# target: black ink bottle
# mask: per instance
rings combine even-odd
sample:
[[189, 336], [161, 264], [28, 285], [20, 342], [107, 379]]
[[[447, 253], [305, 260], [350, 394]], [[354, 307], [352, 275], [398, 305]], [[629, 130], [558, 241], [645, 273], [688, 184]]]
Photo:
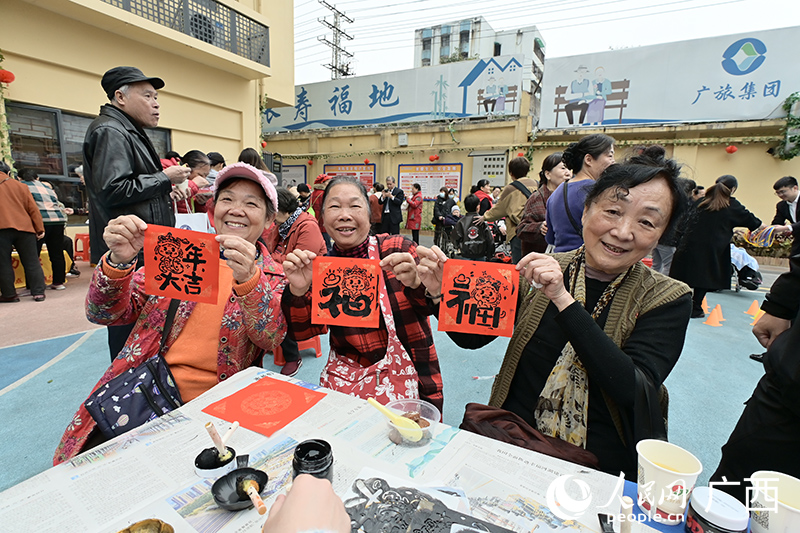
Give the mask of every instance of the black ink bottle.
[[330, 444], [323, 440], [317, 439], [311, 439], [303, 442], [297, 445], [295, 449], [293, 463], [293, 479], [300, 474], [309, 474], [321, 479], [328, 479], [332, 484], [333, 480], [333, 456]]

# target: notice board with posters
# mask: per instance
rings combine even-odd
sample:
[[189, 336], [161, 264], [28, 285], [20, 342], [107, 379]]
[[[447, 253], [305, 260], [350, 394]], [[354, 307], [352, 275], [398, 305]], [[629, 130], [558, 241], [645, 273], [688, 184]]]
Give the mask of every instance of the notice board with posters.
[[452, 164], [443, 164], [399, 165], [398, 174], [398, 186], [403, 190], [407, 197], [411, 195], [411, 188], [414, 183], [420, 184], [422, 195], [425, 200], [434, 200], [442, 186], [457, 190], [457, 197], [461, 198], [461, 187], [463, 171], [463, 164], [459, 163]]
[[307, 175], [307, 167], [304, 165], [284, 165], [283, 167], [282, 186], [287, 188], [291, 187], [295, 187], [301, 183], [308, 184]]
[[368, 190], [373, 186], [375, 179], [376, 166], [374, 163], [366, 164], [324, 165], [324, 173], [331, 177], [344, 176], [348, 176], [356, 179], [362, 183]]

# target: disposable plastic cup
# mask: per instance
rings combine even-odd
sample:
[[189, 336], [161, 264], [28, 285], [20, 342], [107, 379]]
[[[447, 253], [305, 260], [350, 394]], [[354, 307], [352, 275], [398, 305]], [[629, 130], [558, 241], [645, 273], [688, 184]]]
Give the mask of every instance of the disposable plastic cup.
[[661, 440], [647, 439], [639, 442], [636, 447], [638, 454], [638, 477], [637, 488], [640, 505], [649, 515], [651, 519], [667, 525], [676, 525], [682, 522], [688, 501], [697, 479], [702, 470], [702, 464], [694, 455], [676, 445]]
[[800, 532], [800, 479], [775, 471], [759, 471], [752, 474], [750, 478], [753, 487], [752, 500], [748, 502], [751, 510], [751, 533], [773, 533]]

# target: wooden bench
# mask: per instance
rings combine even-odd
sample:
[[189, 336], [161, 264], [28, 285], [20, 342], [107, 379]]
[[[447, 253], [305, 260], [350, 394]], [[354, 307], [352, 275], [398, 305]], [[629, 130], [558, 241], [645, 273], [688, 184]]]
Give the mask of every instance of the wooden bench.
[[[618, 123], [622, 124], [623, 111], [627, 106], [626, 102], [629, 96], [629, 90], [630, 81], [626, 79], [618, 81], [611, 81], [612, 91], [606, 98], [605, 110], [614, 109], [619, 109], [619, 116]], [[565, 86], [558, 86], [555, 90], [554, 108], [555, 116], [555, 127], [558, 128], [559, 116], [562, 111], [567, 116], [566, 105], [570, 102], [564, 97], [569, 87]]]
[[[518, 85], [511, 85], [507, 87], [507, 91], [505, 97], [505, 107], [503, 113], [509, 112], [508, 104], [511, 104], [510, 111], [513, 115], [518, 97]], [[485, 110], [484, 105], [484, 97], [485, 89], [478, 89], [477, 94], [477, 105], [479, 113], [482, 108]]]

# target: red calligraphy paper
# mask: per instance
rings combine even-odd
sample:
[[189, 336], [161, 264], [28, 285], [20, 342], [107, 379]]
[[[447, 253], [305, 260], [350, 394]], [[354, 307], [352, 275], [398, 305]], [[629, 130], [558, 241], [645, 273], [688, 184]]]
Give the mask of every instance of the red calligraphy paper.
[[145, 231], [144, 249], [145, 259], [145, 290], [147, 294], [206, 303], [216, 304], [219, 290], [219, 244], [212, 233], [210, 234], [150, 224]]
[[379, 260], [343, 258], [326, 256], [314, 258], [312, 284], [312, 324], [319, 324], [371, 328], [379, 328], [381, 314], [378, 296], [378, 282], [382, 274]]
[[204, 408], [203, 412], [230, 422], [238, 421], [241, 426], [269, 437], [303, 414], [325, 396], [323, 392], [313, 391], [292, 383], [267, 377], [258, 381], [231, 395]]
[[439, 331], [447, 331], [511, 337], [513, 332], [518, 294], [519, 277], [514, 265], [458, 260], [448, 260], [444, 264], [441, 302], [438, 323]]

